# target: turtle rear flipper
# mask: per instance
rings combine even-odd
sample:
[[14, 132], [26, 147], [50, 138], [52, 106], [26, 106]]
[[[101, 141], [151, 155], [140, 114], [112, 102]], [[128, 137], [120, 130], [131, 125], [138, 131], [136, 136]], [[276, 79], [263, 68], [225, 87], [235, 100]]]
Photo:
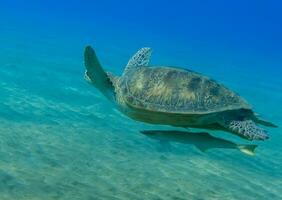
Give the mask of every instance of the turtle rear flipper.
[[249, 140], [265, 140], [269, 138], [267, 131], [264, 130], [255, 124], [253, 121], [249, 120], [240, 121], [236, 120], [227, 120], [229, 121], [224, 121], [220, 123], [222, 126], [229, 130], [229, 131]]

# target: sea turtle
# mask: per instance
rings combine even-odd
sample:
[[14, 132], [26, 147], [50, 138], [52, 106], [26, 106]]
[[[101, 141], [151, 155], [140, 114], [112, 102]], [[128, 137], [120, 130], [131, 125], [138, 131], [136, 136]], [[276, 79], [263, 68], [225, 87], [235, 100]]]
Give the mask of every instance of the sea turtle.
[[268, 138], [267, 132], [255, 124], [273, 127], [277, 127], [271, 123], [258, 118], [248, 103], [237, 94], [210, 78], [190, 70], [167, 66], [149, 66], [149, 61], [151, 54], [151, 48], [141, 48], [129, 61], [121, 77], [119, 77], [104, 71], [96, 56], [95, 52], [91, 46], [86, 46], [84, 54], [84, 58], [86, 69], [85, 78], [106, 96], [112, 102], [117, 106], [120, 111], [129, 117], [136, 120], [153, 124], [161, 124], [187, 128], [191, 127], [195, 128], [214, 129], [227, 131], [249, 140], [264, 140]]

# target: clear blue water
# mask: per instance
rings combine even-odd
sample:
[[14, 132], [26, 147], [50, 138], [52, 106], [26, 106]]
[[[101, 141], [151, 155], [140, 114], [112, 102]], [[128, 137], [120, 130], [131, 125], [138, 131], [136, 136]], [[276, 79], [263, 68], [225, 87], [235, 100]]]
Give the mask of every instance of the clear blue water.
[[184, 1], [118, 1], [43, 1], [9, 1], [3, 0], [0, 5], [0, 200], [29, 199], [147, 199], [151, 200], [164, 199], [282, 199], [282, 128], [268, 129], [271, 138], [263, 142], [249, 142], [233, 135], [218, 131], [209, 131], [212, 135], [241, 144], [259, 144], [254, 157], [247, 156], [236, 150], [220, 149], [212, 149], [204, 153], [192, 145], [171, 143], [171, 148], [165, 150], [160, 143], [141, 134], [139, 130], [162, 129], [173, 129], [169, 127], [151, 125], [131, 120], [121, 114], [93, 87], [84, 81], [83, 48], [90, 43], [96, 50], [101, 62], [106, 69], [116, 74], [121, 74], [130, 56], [143, 46], [150, 46], [154, 50], [151, 63], [186, 67], [212, 77], [237, 92], [251, 103], [257, 112], [280, 127], [282, 126], [282, 78], [282, 23], [281, 4], [277, 1], [237, 1], [231, 4], [224, 1], [199, 1], [195, 3]]

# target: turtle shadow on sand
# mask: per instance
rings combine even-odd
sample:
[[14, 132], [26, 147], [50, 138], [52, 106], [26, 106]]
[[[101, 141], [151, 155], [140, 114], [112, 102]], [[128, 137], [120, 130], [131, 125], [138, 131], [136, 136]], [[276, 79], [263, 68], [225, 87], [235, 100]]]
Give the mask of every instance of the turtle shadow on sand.
[[198, 149], [203, 152], [205, 152], [210, 149], [236, 149], [243, 153], [247, 155], [254, 156], [255, 154], [255, 149], [258, 145], [250, 144], [237, 144], [231, 141], [212, 136], [212, 135], [206, 132], [190, 132], [186, 131], [166, 130], [142, 130], [141, 133], [147, 136], [152, 139], [160, 141], [160, 143], [167, 147], [169, 146], [170, 142], [193, 145]]

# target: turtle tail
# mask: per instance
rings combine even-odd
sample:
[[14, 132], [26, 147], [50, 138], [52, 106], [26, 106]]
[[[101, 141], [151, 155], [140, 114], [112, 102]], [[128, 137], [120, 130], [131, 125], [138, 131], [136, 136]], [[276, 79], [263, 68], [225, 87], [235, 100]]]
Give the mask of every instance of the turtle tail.
[[85, 49], [84, 54], [84, 62], [86, 69], [85, 75], [85, 79], [90, 83], [94, 85], [99, 91], [111, 101], [113, 101], [114, 97], [114, 88], [113, 84], [110, 79], [109, 75], [105, 72], [100, 63], [93, 48], [91, 46], [87, 46]]
[[255, 122], [264, 126], [275, 128], [279, 127], [273, 123], [260, 118], [257, 117], [257, 115], [254, 119]]

